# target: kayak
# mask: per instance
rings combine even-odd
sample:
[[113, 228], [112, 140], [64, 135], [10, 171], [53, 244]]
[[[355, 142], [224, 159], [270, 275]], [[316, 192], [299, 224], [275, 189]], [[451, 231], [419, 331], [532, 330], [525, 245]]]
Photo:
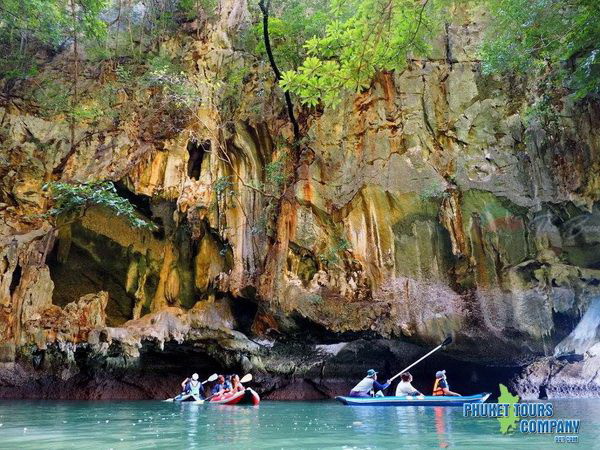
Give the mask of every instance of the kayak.
[[164, 401], [166, 401], [179, 402], [177, 403], [184, 402], [194, 402], [194, 403], [204, 401], [199, 397], [197, 397], [191, 394], [186, 394], [182, 393], [172, 399], [168, 399]]
[[489, 392], [468, 396], [398, 396], [366, 397], [367, 398], [339, 396], [335, 398], [345, 405], [356, 406], [461, 406], [466, 403], [484, 403], [491, 394]]
[[250, 388], [246, 388], [244, 391], [236, 392], [230, 392], [220, 395], [214, 396], [204, 404], [238, 405], [258, 405], [260, 401], [260, 397], [255, 391]]

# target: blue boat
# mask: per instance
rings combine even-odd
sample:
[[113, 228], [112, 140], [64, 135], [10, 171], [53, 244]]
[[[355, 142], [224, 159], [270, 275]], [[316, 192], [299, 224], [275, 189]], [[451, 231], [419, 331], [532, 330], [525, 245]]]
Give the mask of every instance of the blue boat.
[[335, 399], [346, 405], [353, 406], [461, 406], [466, 403], [484, 403], [491, 394], [489, 393], [482, 393], [469, 396], [394, 396], [372, 397], [363, 398], [355, 397], [339, 396]]

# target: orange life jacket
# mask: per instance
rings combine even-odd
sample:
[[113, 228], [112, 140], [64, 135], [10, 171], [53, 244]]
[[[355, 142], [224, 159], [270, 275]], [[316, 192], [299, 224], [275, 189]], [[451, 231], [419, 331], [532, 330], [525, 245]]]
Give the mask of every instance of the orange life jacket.
[[439, 387], [439, 383], [440, 379], [436, 378], [435, 382], [434, 383], [432, 396], [441, 396], [445, 395], [444, 392], [443, 388]]

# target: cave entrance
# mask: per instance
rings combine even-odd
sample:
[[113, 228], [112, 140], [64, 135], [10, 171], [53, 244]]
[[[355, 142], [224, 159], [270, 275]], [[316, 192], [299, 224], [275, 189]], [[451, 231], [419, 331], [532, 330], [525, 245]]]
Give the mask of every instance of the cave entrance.
[[154, 343], [144, 343], [140, 355], [140, 368], [144, 371], [157, 372], [163, 374], [171, 374], [177, 377], [185, 378], [191, 376], [192, 373], [197, 372], [205, 379], [212, 373], [229, 373], [228, 368], [214, 358], [210, 356], [202, 348], [189, 343], [180, 344], [174, 341], [164, 342], [164, 350], [157, 349]]
[[12, 277], [9, 288], [9, 292], [11, 296], [13, 295], [20, 283], [22, 275], [22, 269], [18, 262], [13, 272]]
[[[253, 291], [250, 298], [242, 297], [234, 297], [231, 302], [231, 309], [237, 325], [236, 330], [248, 335], [252, 335], [252, 328], [258, 309], [258, 304], [255, 298], [255, 294]], [[254, 290], [251, 288], [246, 288], [246, 293], [250, 290]]]
[[187, 165], [187, 174], [189, 178], [196, 180], [200, 179], [201, 168], [205, 153], [210, 152], [211, 148], [211, 144], [210, 140], [199, 141], [195, 140], [190, 140], [187, 145], [187, 149], [189, 157]]
[[[360, 339], [351, 342], [325, 363], [323, 374], [324, 378], [335, 378], [342, 374], [352, 381], [361, 379], [369, 368], [374, 368], [380, 372], [379, 379], [385, 380], [391, 377], [427, 353], [431, 348], [400, 341], [381, 339]], [[460, 360], [443, 352], [436, 352], [409, 370], [413, 377], [413, 387], [427, 395], [431, 394], [437, 371], [446, 370], [451, 390], [465, 395], [469, 395], [483, 392], [490, 392], [495, 396], [499, 395], [499, 383], [509, 385], [512, 379], [521, 372], [521, 366], [491, 366], [470, 361]], [[387, 391], [388, 395], [392, 395], [396, 387], [396, 382]]]
[[72, 224], [72, 237], [68, 254], [65, 260], [61, 261], [59, 257], [60, 240], [56, 243], [49, 255], [47, 261], [54, 287], [52, 303], [62, 307], [71, 302], [78, 301], [81, 296], [103, 290], [108, 292], [109, 300], [106, 308], [107, 326], [117, 326], [133, 318], [133, 310], [135, 303], [133, 295], [128, 294], [126, 290], [126, 275], [128, 271], [129, 261], [127, 250], [108, 238], [89, 231], [77, 224]]

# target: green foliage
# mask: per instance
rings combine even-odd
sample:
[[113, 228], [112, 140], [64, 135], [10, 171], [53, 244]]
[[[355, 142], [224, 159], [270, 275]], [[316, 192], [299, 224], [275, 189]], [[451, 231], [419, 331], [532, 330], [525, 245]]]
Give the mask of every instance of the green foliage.
[[280, 83], [283, 89], [298, 95], [302, 103], [312, 106], [322, 102], [327, 106], [336, 106], [340, 100], [340, 91], [344, 89], [355, 91], [368, 87], [377, 71], [396, 70], [403, 70], [406, 66], [409, 55], [427, 51], [426, 31], [431, 31], [436, 22], [435, 18], [437, 10], [432, 1], [419, 2], [411, 0], [335, 0], [331, 2], [328, 22], [322, 37], [315, 36], [305, 42], [304, 46], [307, 56], [298, 70], [289, 70], [284, 72]]
[[558, 118], [558, 114], [556, 110], [552, 105], [550, 96], [547, 94], [543, 94], [537, 101], [526, 110], [524, 118], [527, 125], [530, 125], [534, 122], [544, 123], [547, 127], [551, 124], [556, 124]]
[[215, 13], [217, 9], [218, 4], [218, 0], [180, 0], [177, 5], [178, 11], [183, 15], [185, 19], [190, 20], [198, 17], [202, 15], [206, 15], [208, 17], [212, 17]]
[[[328, 16], [329, 1], [309, 0], [283, 0], [275, 2], [272, 6], [273, 10], [269, 19], [269, 31], [270, 41], [280, 69], [285, 70], [296, 70], [307, 55], [303, 44], [309, 39], [316, 36], [321, 37], [328, 22]], [[266, 59], [266, 52], [264, 44], [262, 22], [258, 21], [252, 29], [252, 35], [247, 37], [254, 43], [254, 51]]]
[[107, 0], [73, 0], [75, 8], [75, 17], [73, 17], [70, 0], [1, 0], [0, 5], [0, 77], [9, 78], [31, 76], [37, 72], [36, 63], [36, 56], [42, 46], [52, 51], [69, 41], [75, 35], [80, 35], [92, 39], [103, 39], [106, 32], [106, 23], [100, 20], [100, 13], [107, 5]]
[[233, 176], [222, 176], [217, 179], [217, 181], [213, 184], [213, 188], [217, 197], [217, 198], [221, 198], [226, 195], [232, 196], [235, 195], [235, 191], [233, 191]]
[[199, 85], [198, 86], [188, 77], [180, 66], [172, 61], [167, 55], [159, 54], [150, 58], [147, 63], [147, 69], [144, 74], [136, 80], [141, 88], [160, 87], [165, 98], [177, 108], [185, 108], [193, 111], [201, 101]]
[[245, 78], [250, 72], [248, 67], [241, 65], [243, 66], [232, 67], [228, 67], [225, 72], [223, 81], [219, 85], [221, 109], [224, 116], [232, 116], [239, 106], [243, 92], [243, 86]]
[[34, 91], [34, 98], [40, 109], [40, 115], [48, 117], [60, 114], [64, 114], [70, 109], [70, 97], [68, 89], [64, 84], [53, 80], [43, 79], [39, 88]]
[[38, 43], [52, 47], [57, 47], [64, 38], [64, 30], [68, 22], [65, 8], [55, 2], [47, 2], [43, 0], [3, 0], [0, 4], [0, 76], [10, 78], [35, 74], [35, 66], [33, 58], [35, 51], [33, 46]]
[[600, 93], [600, 3], [596, 0], [486, 0], [492, 16], [482, 51], [484, 73], [503, 73], [510, 72], [539, 74], [554, 77], [554, 88], [567, 87], [573, 92], [576, 99], [581, 99], [587, 95]]
[[273, 197], [279, 197], [283, 191], [284, 188], [290, 177], [288, 165], [288, 154], [282, 151], [278, 157], [265, 166], [265, 174], [264, 191], [269, 195]]
[[88, 208], [95, 206], [105, 207], [118, 216], [124, 217], [133, 227], [153, 230], [157, 227], [152, 223], [141, 218], [131, 203], [126, 199], [119, 196], [113, 182], [97, 182], [74, 184], [59, 182], [53, 182], [44, 186], [44, 190], [49, 190], [53, 201], [53, 206], [45, 216], [57, 219], [58, 223], [70, 222], [84, 215]]

